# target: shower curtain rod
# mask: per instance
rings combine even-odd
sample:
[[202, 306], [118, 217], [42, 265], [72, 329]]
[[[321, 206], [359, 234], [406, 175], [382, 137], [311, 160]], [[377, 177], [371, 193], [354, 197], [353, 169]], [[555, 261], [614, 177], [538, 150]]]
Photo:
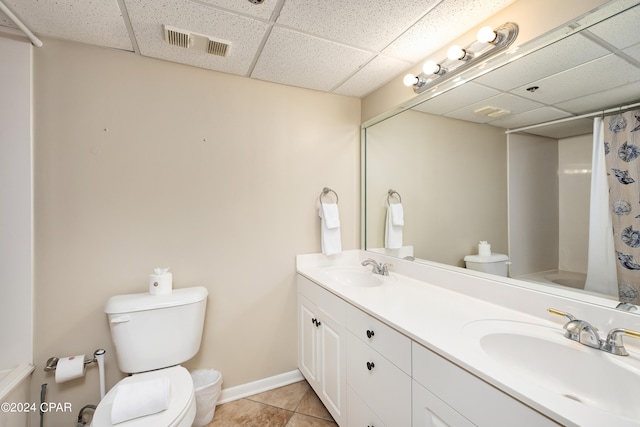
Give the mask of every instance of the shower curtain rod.
[[13, 21], [16, 25], [29, 39], [34, 46], [38, 47], [42, 47], [43, 45], [42, 41], [32, 33], [10, 9], [0, 0], [0, 10], [9, 18]]
[[596, 117], [601, 115], [605, 115], [611, 113], [619, 112], [640, 106], [640, 102], [631, 104], [594, 112], [581, 115], [564, 118], [522, 127], [513, 129], [509, 129], [505, 131], [505, 134], [509, 134], [527, 130], [546, 126], [585, 118]]

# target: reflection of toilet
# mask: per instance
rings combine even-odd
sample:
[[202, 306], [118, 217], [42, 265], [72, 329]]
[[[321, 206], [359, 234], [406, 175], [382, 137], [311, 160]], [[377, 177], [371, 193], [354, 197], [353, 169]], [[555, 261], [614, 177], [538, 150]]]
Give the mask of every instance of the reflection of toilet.
[[508, 256], [503, 254], [494, 253], [488, 256], [468, 255], [464, 257], [465, 264], [467, 269], [484, 272], [487, 273], [507, 277], [509, 260]]
[[113, 405], [119, 386], [126, 385], [131, 389], [149, 384], [154, 380], [165, 378], [169, 380], [169, 398], [166, 410], [114, 424], [119, 427], [190, 427], [195, 417], [196, 411], [193, 381], [189, 372], [179, 364], [191, 359], [199, 350], [203, 329], [206, 305], [207, 291], [203, 286], [191, 288], [175, 289], [169, 295], [152, 295], [144, 293], [114, 296], [108, 300], [104, 311], [108, 316], [113, 342], [115, 346], [118, 365], [122, 372], [134, 374], [122, 380], [107, 393], [96, 409], [92, 423], [92, 427], [109, 427], [113, 425], [111, 419]]

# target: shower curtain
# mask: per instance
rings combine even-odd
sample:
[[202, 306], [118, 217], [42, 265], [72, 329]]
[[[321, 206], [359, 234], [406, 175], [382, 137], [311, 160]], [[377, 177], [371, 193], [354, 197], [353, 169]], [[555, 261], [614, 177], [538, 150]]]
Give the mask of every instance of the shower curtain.
[[605, 156], [609, 187], [609, 205], [611, 212], [615, 253], [617, 261], [618, 293], [621, 302], [640, 304], [640, 160], [640, 110], [634, 110], [622, 114], [606, 117], [604, 121], [604, 136]]
[[609, 185], [607, 177], [607, 168], [605, 160], [605, 148], [603, 124], [604, 120], [600, 117], [595, 117], [594, 122], [592, 157], [591, 191], [590, 204], [587, 275], [584, 290], [618, 296], [618, 285], [616, 269], [616, 262], [611, 218], [609, 206]]

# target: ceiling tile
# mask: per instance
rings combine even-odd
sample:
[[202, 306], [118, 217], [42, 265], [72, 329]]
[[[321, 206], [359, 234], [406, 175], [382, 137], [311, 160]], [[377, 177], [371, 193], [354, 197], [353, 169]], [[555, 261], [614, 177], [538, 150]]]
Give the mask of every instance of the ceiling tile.
[[638, 43], [623, 50], [622, 52], [640, 63], [640, 43]]
[[499, 94], [499, 91], [471, 82], [464, 84], [424, 102], [413, 109], [427, 113], [440, 115], [463, 108], [464, 106], [490, 98]]
[[429, 0], [417, 2], [413, 0], [397, 0], [393, 1], [385, 0], [326, 0], [320, 1], [298, 0], [287, 0], [282, 9], [278, 20], [278, 24], [306, 33], [356, 47], [376, 51], [383, 49], [396, 38], [440, 0]]
[[640, 98], [640, 81], [599, 92], [593, 93], [563, 102], [555, 104], [556, 107], [578, 115], [593, 112], [595, 107], [598, 110], [616, 107], [624, 104], [637, 102]]
[[508, 91], [592, 60], [607, 55], [609, 51], [590, 40], [580, 35], [568, 37], [519, 59], [476, 79], [477, 82], [502, 90]]
[[525, 131], [528, 133], [557, 139], [561, 139], [574, 136], [588, 134], [593, 132], [593, 119], [578, 119], [554, 124], [550, 124]]
[[[265, 45], [253, 71], [252, 77], [263, 80], [320, 90], [329, 91], [357, 70], [359, 66], [367, 61], [372, 57], [371, 53], [283, 28], [274, 27]], [[322, 61], [316, 60], [323, 57]]]
[[[515, 0], [497, 0], [489, 2], [485, 0], [444, 0], [436, 7], [384, 50], [385, 54], [408, 60], [415, 63], [425, 58], [448, 43], [471, 29]], [[469, 40], [470, 44], [475, 40]]]
[[570, 114], [552, 107], [545, 107], [529, 111], [519, 114], [505, 116], [489, 122], [489, 124], [505, 128], [516, 128], [536, 124], [568, 117], [571, 116]]
[[[51, 37], [125, 50], [133, 51], [133, 46], [121, 15], [117, 0], [62, 0], [50, 1], [28, 0], [3, 0], [4, 4], [33, 32], [38, 35]], [[16, 27], [2, 12], [2, 26], [6, 22], [12, 27]]]
[[238, 0], [231, 1], [227, 0], [190, 0], [194, 3], [197, 3], [212, 6], [229, 11], [261, 19], [267, 21], [269, 20], [278, 2], [277, 0], [267, 0], [260, 4], [254, 4], [248, 1]]
[[343, 95], [358, 97], [362, 97], [388, 82], [404, 70], [406, 70], [411, 64], [407, 62], [379, 55], [358, 70], [355, 74], [337, 88], [334, 92]]
[[466, 104], [461, 108], [446, 114], [449, 117], [483, 123], [491, 122], [497, 119], [484, 115], [475, 114], [475, 110], [488, 106], [508, 111], [510, 116], [520, 114], [527, 111], [541, 108], [545, 105], [536, 102], [512, 95], [498, 92], [498, 95], [470, 104]]
[[[244, 75], [248, 72], [267, 28], [267, 23], [186, 0], [173, 1], [169, 3], [151, 2], [144, 0], [125, 0], [131, 22], [135, 32], [141, 54], [147, 56], [229, 73]], [[164, 39], [163, 24], [194, 33], [205, 35], [215, 39], [230, 43], [230, 50], [226, 57], [211, 55], [201, 50], [178, 47], [170, 45]]]
[[[546, 104], [554, 104], [583, 96], [588, 93], [601, 92], [638, 79], [638, 69], [624, 60], [611, 54], [582, 65], [540, 80], [526, 84], [512, 91], [512, 93]], [[529, 85], [534, 85], [540, 87], [534, 93], [526, 90]]]
[[638, 29], [638, 24], [640, 21], [640, 5], [635, 7], [621, 14], [615, 16], [593, 26], [587, 30], [619, 49], [625, 48], [635, 44], [640, 43], [640, 32]]

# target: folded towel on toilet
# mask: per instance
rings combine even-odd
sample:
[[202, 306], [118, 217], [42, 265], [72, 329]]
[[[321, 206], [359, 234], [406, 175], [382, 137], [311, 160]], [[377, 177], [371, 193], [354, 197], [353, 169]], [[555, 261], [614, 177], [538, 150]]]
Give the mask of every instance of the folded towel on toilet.
[[319, 210], [319, 215], [321, 218], [321, 241], [323, 254], [328, 255], [336, 254], [341, 252], [340, 222], [339, 217], [338, 205], [334, 203], [322, 203]]
[[122, 384], [117, 386], [116, 394], [113, 401], [111, 412], [111, 420], [112, 424], [116, 424], [136, 418], [157, 413], [167, 409], [169, 403], [170, 381], [167, 377], [155, 379], [128, 384]]
[[400, 249], [403, 245], [403, 228], [404, 222], [402, 205], [398, 203], [396, 204], [390, 204], [387, 209], [385, 228], [385, 248], [392, 249]]

